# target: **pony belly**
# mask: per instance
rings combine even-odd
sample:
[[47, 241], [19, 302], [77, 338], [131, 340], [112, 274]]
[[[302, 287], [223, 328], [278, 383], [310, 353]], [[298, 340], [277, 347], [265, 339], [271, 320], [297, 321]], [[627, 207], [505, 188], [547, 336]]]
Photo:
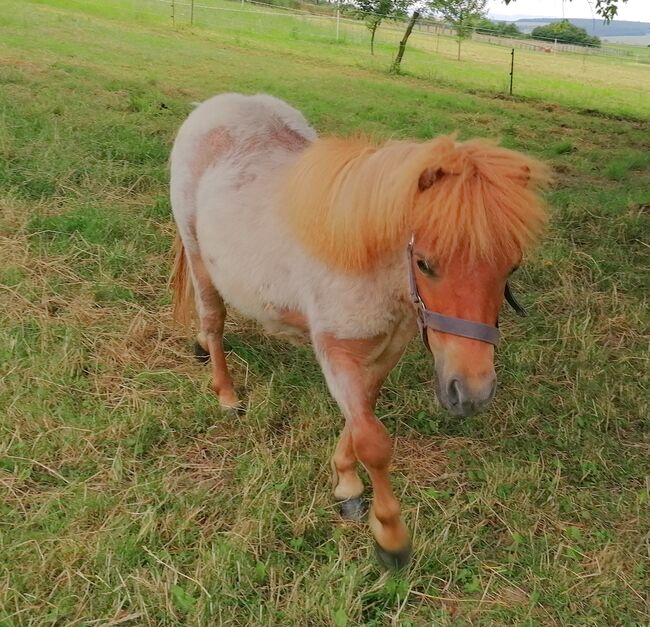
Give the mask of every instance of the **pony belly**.
[[242, 163], [236, 169], [225, 165], [208, 170], [199, 190], [196, 229], [199, 248], [212, 282], [226, 303], [244, 315], [277, 332], [294, 325], [283, 319], [283, 312], [292, 311], [303, 316], [300, 295], [295, 288], [294, 269], [302, 265], [302, 260], [273, 210], [273, 181], [269, 180], [269, 164], [265, 162], [266, 174], [253, 165], [245, 169], [251, 178], [249, 184], [243, 188], [236, 183], [242, 170]]
[[268, 320], [264, 323], [264, 330], [270, 334], [286, 340], [294, 344], [304, 344], [310, 340], [310, 332], [308, 322], [306, 316], [300, 312], [283, 309], [279, 309], [273, 308], [272, 318]]

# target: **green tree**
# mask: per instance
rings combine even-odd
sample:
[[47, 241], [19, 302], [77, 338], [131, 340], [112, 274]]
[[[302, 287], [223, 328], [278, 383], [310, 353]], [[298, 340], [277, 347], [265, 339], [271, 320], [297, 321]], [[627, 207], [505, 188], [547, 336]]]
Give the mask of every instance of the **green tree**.
[[484, 17], [482, 17], [474, 22], [474, 28], [476, 32], [487, 34], [493, 34], [510, 37], [522, 37], [523, 33], [519, 29], [515, 23], [509, 22], [495, 22]]
[[458, 60], [460, 60], [462, 40], [468, 37], [477, 21], [485, 15], [486, 10], [487, 0], [429, 0], [428, 5], [432, 12], [440, 16], [448, 23], [452, 26], [456, 33], [458, 44]]
[[370, 46], [372, 55], [374, 55], [374, 42], [376, 31], [384, 19], [388, 18], [405, 16], [410, 0], [356, 0], [356, 4], [364, 19], [365, 23], [371, 34]]
[[565, 19], [545, 26], [536, 27], [530, 35], [534, 38], [548, 40], [557, 40], [558, 42], [581, 45], [601, 46], [601, 42], [598, 37], [590, 36], [585, 29], [577, 27]]

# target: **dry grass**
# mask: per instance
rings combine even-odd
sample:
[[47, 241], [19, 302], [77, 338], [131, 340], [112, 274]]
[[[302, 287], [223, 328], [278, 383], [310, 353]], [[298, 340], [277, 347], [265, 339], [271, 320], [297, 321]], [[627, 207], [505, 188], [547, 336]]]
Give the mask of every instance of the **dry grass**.
[[[294, 57], [290, 46], [273, 52], [219, 46], [217, 35], [173, 31], [145, 21], [123, 25], [131, 6], [51, 0], [46, 5], [10, 2], [0, 53], [0, 237], [0, 619], [2, 625], [274, 625], [647, 624], [648, 488], [648, 211], [648, 126], [563, 109], [475, 96], [455, 89], [433, 89], [426, 82], [340, 65], [326, 52], [321, 63]], [[380, 400], [379, 414], [396, 438], [393, 477], [415, 539], [414, 564], [398, 576], [383, 574], [375, 563], [366, 526], [341, 522], [330, 497], [329, 458], [342, 423], [308, 347], [294, 347], [262, 336], [253, 324], [234, 318], [228, 322], [229, 359], [248, 410], [238, 418], [220, 412], [208, 386], [208, 371], [190, 357], [190, 338], [172, 322], [167, 284], [173, 228], [169, 216], [166, 163], [170, 140], [189, 104], [225, 87], [276, 92], [306, 111], [318, 128], [330, 132], [356, 129], [381, 136], [433, 136], [460, 126], [467, 135], [500, 134], [507, 145], [549, 161], [561, 175], [549, 196], [553, 209], [551, 232], [542, 248], [517, 276], [518, 288], [533, 314], [523, 322], [504, 315], [505, 343], [499, 355], [500, 390], [492, 411], [461, 423], [442, 414], [431, 395], [431, 360], [416, 343], [391, 375]], [[27, 39], [22, 29], [26, 11], [34, 30]]]

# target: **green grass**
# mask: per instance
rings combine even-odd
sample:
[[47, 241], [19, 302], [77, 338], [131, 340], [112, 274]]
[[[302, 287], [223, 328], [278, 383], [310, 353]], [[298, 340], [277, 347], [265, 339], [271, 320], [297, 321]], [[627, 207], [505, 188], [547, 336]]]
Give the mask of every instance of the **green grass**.
[[[280, 48], [304, 58], [329, 59], [350, 67], [383, 70], [390, 66], [405, 27], [402, 23], [386, 22], [377, 31], [375, 56], [368, 55], [369, 37], [367, 27], [355, 20], [342, 20], [336, 42], [336, 21], [330, 17], [300, 17], [266, 6], [240, 4], [226, 0], [205, 0], [194, 11], [194, 21], [198, 28], [218, 29], [220, 42], [255, 48], [259, 50]], [[556, 54], [520, 49], [515, 50], [514, 92], [517, 96], [583, 109], [591, 109], [615, 115], [650, 118], [650, 66], [640, 64], [639, 59], [650, 60], [649, 52], [638, 47], [635, 57], [612, 58], [571, 54]], [[492, 94], [504, 94], [508, 92], [511, 57], [509, 48], [475, 41], [464, 41], [462, 48], [462, 61], [457, 61], [457, 43], [455, 38], [415, 29], [401, 68], [404, 73], [424, 79], [438, 86], [443, 85]], [[155, 15], [163, 22], [171, 26], [168, 6], [155, 0], [140, 0], [139, 6], [149, 11], [148, 20]], [[188, 7], [177, 8], [175, 24], [180, 28], [186, 28], [190, 20]]]
[[[649, 131], [647, 102], [618, 87], [612, 70], [612, 100], [580, 87], [598, 105], [596, 113], [569, 97], [570, 79], [540, 79], [540, 91], [526, 99], [497, 99], [467, 60], [457, 77], [449, 60], [449, 80], [433, 81], [415, 66], [433, 55], [408, 49], [404, 77], [387, 75], [388, 47], [374, 61], [362, 56], [366, 40], [339, 44], [247, 30], [246, 23], [171, 29], [167, 17], [128, 1], [7, 0], [0, 21], [0, 625], [468, 625], [648, 625], [648, 327]], [[490, 412], [464, 421], [447, 417], [433, 400], [431, 360], [416, 342], [387, 382], [377, 410], [397, 440], [394, 479], [415, 539], [414, 563], [404, 574], [382, 574], [374, 560], [368, 528], [340, 522], [330, 496], [328, 461], [342, 423], [308, 347], [293, 347], [261, 335], [247, 321], [231, 320], [228, 327], [229, 359], [249, 409], [236, 420], [220, 412], [208, 386], [208, 372], [189, 357], [190, 337], [171, 322], [167, 279], [173, 230], [167, 197], [167, 159], [174, 132], [195, 101], [224, 90], [272, 92], [303, 110], [321, 132], [366, 132], [382, 137], [428, 137], [459, 128], [461, 137], [493, 136], [550, 162], [555, 172], [551, 227], [543, 245], [518, 274], [516, 287], [533, 314], [522, 322], [504, 313], [505, 342], [498, 355], [500, 391]], [[564, 60], [580, 76], [582, 60]]]

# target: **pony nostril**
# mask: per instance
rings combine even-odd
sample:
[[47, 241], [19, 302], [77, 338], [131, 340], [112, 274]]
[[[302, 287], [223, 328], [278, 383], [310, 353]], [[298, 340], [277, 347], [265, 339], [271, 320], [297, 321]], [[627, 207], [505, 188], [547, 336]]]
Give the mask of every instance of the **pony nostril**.
[[451, 405], [455, 406], [459, 404], [460, 400], [460, 387], [458, 379], [453, 379], [450, 383], [448, 387], [448, 398]]

